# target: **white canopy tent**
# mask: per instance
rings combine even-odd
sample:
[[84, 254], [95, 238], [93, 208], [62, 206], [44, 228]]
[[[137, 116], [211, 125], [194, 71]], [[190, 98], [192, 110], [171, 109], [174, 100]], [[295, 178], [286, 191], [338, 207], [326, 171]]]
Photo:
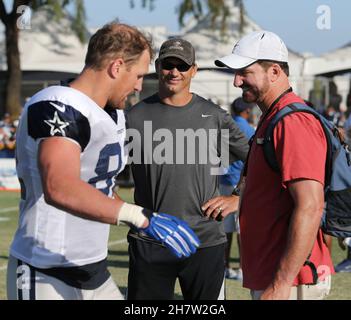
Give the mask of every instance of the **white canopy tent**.
[[[84, 65], [84, 59], [87, 48], [87, 44], [81, 44], [81, 43], [71, 29], [69, 18], [63, 18], [58, 21], [53, 18], [47, 11], [40, 10], [33, 13], [31, 21], [30, 29], [24, 29], [20, 31], [19, 42], [19, 47], [21, 58], [21, 67], [23, 71], [53, 71], [60, 72], [79, 73], [82, 69]], [[5, 57], [1, 62], [1, 69], [6, 70]], [[4, 44], [2, 40], [1, 51], [4, 52]]]
[[328, 52], [317, 57], [312, 56], [307, 59], [304, 70], [304, 75], [316, 75], [327, 74], [332, 73], [330, 74], [335, 74], [343, 72], [350, 72], [351, 68], [351, 43], [335, 50]]
[[[31, 28], [20, 32], [19, 46], [21, 55], [21, 66], [23, 71], [37, 71], [79, 73], [82, 69], [87, 48], [87, 44], [81, 44], [70, 28], [70, 22], [66, 17], [57, 22], [47, 11], [40, 10], [34, 13], [31, 22]], [[240, 90], [233, 87], [233, 75], [218, 68], [214, 64], [215, 59], [230, 53], [234, 45], [241, 37], [238, 22], [240, 18], [239, 8], [233, 4], [233, 0], [227, 0], [231, 13], [228, 28], [228, 35], [222, 40], [218, 24], [211, 28], [211, 20], [209, 15], [205, 17], [199, 22], [194, 19], [188, 23], [186, 27], [178, 34], [191, 42], [195, 48], [196, 52], [199, 71], [192, 83], [192, 90], [205, 97], [228, 105], [236, 96], [240, 95]], [[295, 91], [303, 97], [308, 98], [309, 89], [312, 89], [315, 75], [330, 73], [351, 69], [351, 44], [344, 47], [317, 57], [311, 56], [305, 57], [289, 49], [290, 80]], [[155, 49], [159, 48], [163, 41], [171, 36], [164, 26], [144, 27], [142, 29], [153, 36]], [[247, 16], [245, 17], [246, 24], [243, 29], [243, 35], [261, 28]], [[0, 70], [6, 70], [6, 59], [4, 47], [4, 38], [0, 39], [0, 49], [3, 53], [0, 57]], [[348, 84], [343, 86], [343, 97], [348, 89]], [[153, 63], [150, 67], [150, 74], [155, 72]]]

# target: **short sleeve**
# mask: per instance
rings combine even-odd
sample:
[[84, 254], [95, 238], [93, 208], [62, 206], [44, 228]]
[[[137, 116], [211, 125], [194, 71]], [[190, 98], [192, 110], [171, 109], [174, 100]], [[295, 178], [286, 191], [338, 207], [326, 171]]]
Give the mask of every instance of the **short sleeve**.
[[91, 133], [89, 121], [81, 112], [71, 106], [62, 103], [58, 101], [49, 101], [40, 101], [29, 106], [28, 109], [28, 133], [34, 140], [55, 136], [66, 137], [75, 141], [81, 146], [82, 152], [85, 148], [90, 140], [90, 133]]
[[327, 146], [325, 135], [322, 127], [319, 121], [312, 114], [301, 113], [295, 113], [284, 118], [278, 123], [274, 130], [274, 141], [277, 160], [281, 170], [282, 180], [282, 185], [286, 188], [289, 181], [300, 179], [308, 179], [315, 180], [324, 185], [325, 169]]

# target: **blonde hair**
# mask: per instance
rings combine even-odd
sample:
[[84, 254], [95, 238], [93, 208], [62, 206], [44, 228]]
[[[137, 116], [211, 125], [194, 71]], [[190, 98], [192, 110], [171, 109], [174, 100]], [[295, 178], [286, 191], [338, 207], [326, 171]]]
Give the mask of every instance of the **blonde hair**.
[[152, 60], [153, 57], [152, 40], [136, 28], [128, 25], [116, 22], [112, 22], [107, 24], [97, 31], [91, 38], [88, 45], [88, 49], [85, 60], [86, 67], [98, 70], [103, 69], [108, 61], [119, 58], [123, 59], [125, 63], [131, 65], [137, 61], [146, 49], [149, 53]]

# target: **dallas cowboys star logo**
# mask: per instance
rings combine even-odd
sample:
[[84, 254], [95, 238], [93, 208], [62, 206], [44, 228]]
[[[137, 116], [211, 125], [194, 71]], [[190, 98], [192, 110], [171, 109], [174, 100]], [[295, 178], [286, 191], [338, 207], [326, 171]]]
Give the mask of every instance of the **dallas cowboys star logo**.
[[55, 111], [54, 116], [52, 120], [44, 120], [44, 122], [50, 126], [50, 132], [51, 136], [53, 136], [57, 133], [59, 133], [63, 136], [66, 136], [65, 130], [63, 129], [70, 125], [68, 124], [70, 123], [62, 121], [59, 117], [57, 111]]

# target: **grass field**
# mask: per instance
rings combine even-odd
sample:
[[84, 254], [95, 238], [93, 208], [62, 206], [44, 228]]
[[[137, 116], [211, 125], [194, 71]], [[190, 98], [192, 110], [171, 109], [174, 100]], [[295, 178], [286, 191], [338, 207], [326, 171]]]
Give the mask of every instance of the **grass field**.
[[[0, 300], [6, 299], [6, 267], [8, 259], [8, 249], [17, 225], [19, 193], [5, 192], [0, 192]], [[129, 228], [122, 226], [111, 227], [109, 243], [109, 249], [108, 264], [110, 272], [124, 294], [127, 285], [128, 265], [128, 255], [126, 237]], [[332, 283], [332, 291], [328, 298], [334, 300], [340, 300], [344, 299], [351, 300], [351, 273], [341, 273], [333, 276]], [[250, 299], [248, 290], [241, 287], [241, 282], [230, 280], [226, 282], [226, 295], [228, 300], [245, 300]], [[333, 240], [333, 260], [335, 264], [344, 259], [345, 253], [337, 246], [337, 241]], [[238, 255], [236, 245], [234, 240], [231, 256], [231, 263], [234, 268], [238, 268]], [[119, 193], [121, 197], [127, 201], [132, 202], [132, 192], [128, 189], [121, 189]], [[178, 284], [176, 290], [176, 299], [182, 299]]]

